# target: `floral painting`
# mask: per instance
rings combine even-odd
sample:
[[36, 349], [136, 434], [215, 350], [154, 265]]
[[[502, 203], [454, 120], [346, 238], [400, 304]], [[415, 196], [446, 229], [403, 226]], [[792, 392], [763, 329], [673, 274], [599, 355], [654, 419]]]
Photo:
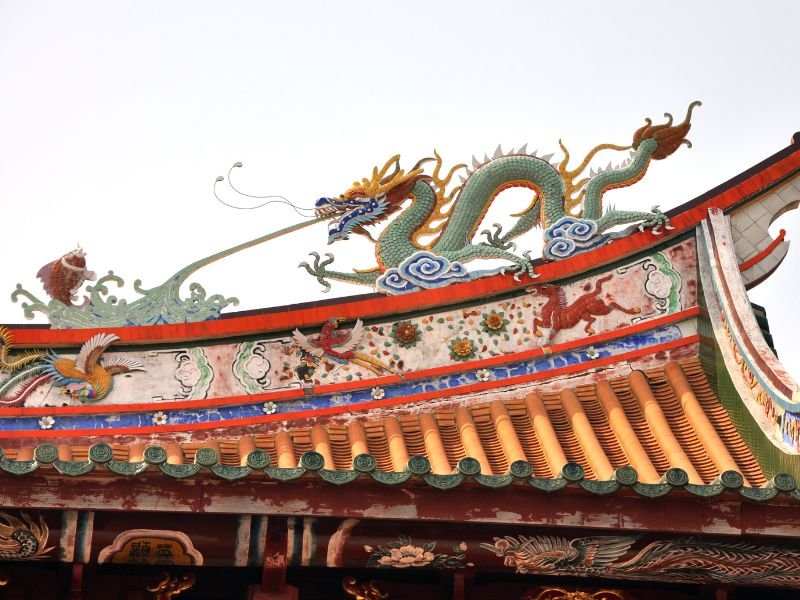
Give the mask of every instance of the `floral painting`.
[[453, 555], [435, 552], [436, 542], [431, 542], [420, 545], [414, 545], [409, 537], [405, 535], [401, 535], [396, 539], [376, 548], [368, 545], [364, 545], [364, 550], [370, 554], [366, 567], [391, 568], [413, 568], [426, 567], [444, 569], [455, 569], [464, 568], [465, 552], [468, 546], [463, 542], [453, 547]]

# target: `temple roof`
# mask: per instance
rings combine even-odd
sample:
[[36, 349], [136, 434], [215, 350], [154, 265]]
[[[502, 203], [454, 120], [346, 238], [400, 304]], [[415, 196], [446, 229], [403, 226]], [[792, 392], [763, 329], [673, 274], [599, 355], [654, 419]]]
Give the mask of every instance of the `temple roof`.
[[745, 490], [772, 486], [715, 395], [697, 358], [646, 371], [634, 371], [628, 376], [541, 394], [534, 392], [518, 399], [489, 401], [469, 406], [397, 414], [378, 420], [353, 420], [348, 424], [328, 424], [228, 439], [158, 446], [107, 444], [24, 447], [7, 451], [1, 466], [7, 471], [25, 473], [24, 464], [52, 463], [59, 472], [76, 475], [89, 473], [97, 462], [120, 474], [138, 474], [154, 463], [167, 474], [181, 478], [198, 474], [204, 465], [224, 479], [239, 479], [260, 468], [277, 480], [292, 480], [310, 471], [321, 471], [328, 480], [341, 484], [367, 472], [383, 483], [401, 483], [413, 474], [426, 476], [433, 486], [451, 476], [475, 475], [488, 485], [521, 477], [541, 482], [573, 481], [594, 482], [637, 484], [643, 494], [666, 483], [703, 490], [702, 495], [744, 485]]

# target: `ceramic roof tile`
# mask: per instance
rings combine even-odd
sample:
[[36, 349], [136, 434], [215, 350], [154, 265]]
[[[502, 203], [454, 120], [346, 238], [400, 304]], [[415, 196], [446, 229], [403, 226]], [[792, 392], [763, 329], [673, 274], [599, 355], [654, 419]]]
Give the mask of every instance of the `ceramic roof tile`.
[[[726, 470], [738, 471], [748, 487], [765, 486], [766, 477], [711, 388], [698, 360], [674, 362], [646, 373], [634, 372], [628, 377], [545, 393], [530, 393], [523, 398], [490, 401], [466, 407], [436, 409], [426, 413], [389, 416], [381, 420], [354, 420], [347, 425], [318, 423], [312, 427], [222, 440], [165, 444], [167, 465], [192, 464], [200, 447], [214, 449], [221, 465], [238, 468], [247, 464], [247, 455], [255, 449], [266, 451], [273, 467], [296, 468], [303, 453], [314, 451], [321, 455], [326, 470], [349, 471], [356, 455], [371, 454], [380, 472], [402, 472], [412, 456], [426, 456], [435, 475], [452, 474], [463, 457], [475, 458], [483, 475], [504, 475], [518, 461], [529, 462], [534, 478], [557, 478], [565, 464], [572, 461], [583, 467], [585, 480], [611, 481], [617, 468], [629, 465], [636, 469], [641, 483], [657, 483], [669, 468], [684, 468], [692, 484], [710, 484]], [[124, 445], [111, 444], [115, 461], [141, 462], [145, 448], [142, 444]], [[89, 444], [81, 446], [59, 446], [59, 460], [87, 460]], [[6, 451], [7, 459], [30, 460], [33, 456], [33, 447]]]

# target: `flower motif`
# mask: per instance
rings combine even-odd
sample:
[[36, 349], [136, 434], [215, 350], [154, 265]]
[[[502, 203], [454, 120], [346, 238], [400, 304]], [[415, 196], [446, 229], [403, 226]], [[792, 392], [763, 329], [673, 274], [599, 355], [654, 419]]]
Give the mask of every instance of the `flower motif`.
[[391, 548], [388, 556], [382, 556], [378, 561], [379, 566], [388, 566], [396, 568], [421, 567], [428, 565], [434, 560], [434, 554], [429, 551], [425, 551], [422, 547], [410, 545], [405, 545], [398, 548]]
[[467, 338], [456, 337], [449, 343], [450, 357], [454, 360], [465, 361], [471, 358], [475, 355], [475, 347], [472, 342], [472, 341]]
[[392, 338], [396, 341], [399, 346], [406, 348], [414, 347], [419, 340], [420, 334], [419, 326], [409, 321], [400, 321], [393, 324], [390, 334]]
[[504, 313], [500, 311], [493, 310], [488, 313], [483, 313], [483, 320], [481, 323], [482, 330], [489, 335], [499, 335], [506, 331], [506, 326], [511, 322], [505, 318]]
[[265, 414], [275, 414], [278, 410], [278, 405], [274, 402], [271, 401], [264, 403], [262, 409]]
[[153, 415], [152, 420], [154, 424], [158, 426], [166, 424], [169, 420], [167, 415], [162, 411], [158, 411]]
[[586, 350], [586, 355], [588, 358], [593, 360], [598, 358], [600, 355], [599, 351], [593, 346], [589, 346]]
[[476, 371], [476, 376], [479, 381], [483, 382], [488, 381], [491, 377], [492, 373], [489, 369], [483, 368]]
[[49, 429], [53, 427], [55, 420], [52, 416], [45, 416], [40, 418], [38, 423], [41, 429]]
[[373, 387], [371, 391], [371, 395], [374, 400], [379, 400], [384, 398], [385, 396], [385, 389], [379, 386], [375, 386], [377, 387]]

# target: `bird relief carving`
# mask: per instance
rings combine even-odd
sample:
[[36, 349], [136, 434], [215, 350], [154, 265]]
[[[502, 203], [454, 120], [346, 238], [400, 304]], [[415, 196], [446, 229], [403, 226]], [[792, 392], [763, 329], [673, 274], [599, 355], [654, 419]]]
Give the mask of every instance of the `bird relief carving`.
[[0, 375], [7, 374], [6, 378], [0, 381], [0, 406], [20, 406], [35, 390], [48, 383], [70, 398], [85, 403], [96, 403], [106, 398], [112, 392], [115, 376], [135, 371], [143, 371], [144, 367], [140, 362], [124, 357], [102, 358], [103, 352], [120, 337], [113, 334], [100, 333], [93, 336], [84, 343], [74, 359], [48, 351], [25, 351], [12, 356], [13, 340], [9, 330], [0, 328]]

